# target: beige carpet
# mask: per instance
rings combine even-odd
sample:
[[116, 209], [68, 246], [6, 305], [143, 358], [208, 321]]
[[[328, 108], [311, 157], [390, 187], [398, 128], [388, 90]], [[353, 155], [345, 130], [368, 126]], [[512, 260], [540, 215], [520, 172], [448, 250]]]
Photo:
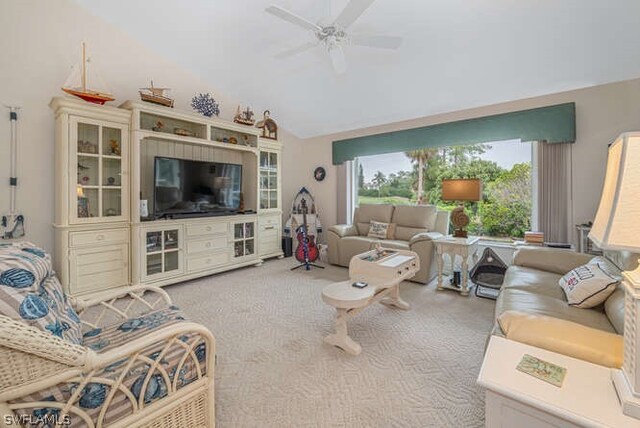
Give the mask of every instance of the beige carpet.
[[465, 298], [452, 291], [436, 291], [434, 285], [424, 286], [407, 282], [401, 286], [402, 296], [413, 305], [411, 311], [403, 311], [378, 304], [370, 307], [349, 324], [351, 336], [362, 345], [363, 352], [356, 358], [322, 342], [323, 337], [333, 330], [334, 310], [321, 301], [320, 292], [325, 285], [349, 277], [346, 269], [329, 266], [326, 270], [290, 271], [296, 260], [290, 259], [268, 261], [262, 267], [251, 267], [168, 287], [167, 291], [192, 319], [209, 327], [217, 340], [216, 395], [217, 427], [333, 427], [480, 427], [484, 425], [483, 393], [475, 384], [482, 359], [484, 344], [491, 325], [494, 302], [472, 296]]

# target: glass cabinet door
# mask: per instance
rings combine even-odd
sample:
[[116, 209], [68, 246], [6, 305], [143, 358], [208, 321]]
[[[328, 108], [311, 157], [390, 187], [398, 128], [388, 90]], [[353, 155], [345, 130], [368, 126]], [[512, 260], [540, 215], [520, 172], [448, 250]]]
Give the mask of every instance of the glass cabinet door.
[[167, 230], [149, 231], [145, 232], [146, 251], [145, 256], [145, 265], [144, 273], [146, 277], [161, 274], [169, 274], [180, 269], [180, 229], [165, 229]]
[[127, 133], [126, 126], [79, 118], [72, 118], [70, 122], [71, 129], [70, 135], [71, 139], [70, 164], [73, 183], [72, 196], [75, 202], [71, 208], [71, 219], [75, 222], [112, 221], [121, 221], [127, 214], [124, 209], [126, 201], [126, 195], [124, 189], [127, 184], [123, 178], [124, 167], [126, 167], [125, 148]]
[[260, 154], [260, 174], [259, 178], [260, 190], [260, 209], [275, 209], [279, 208], [278, 203], [278, 174], [279, 154], [275, 152], [261, 151]]
[[238, 223], [234, 224], [234, 257], [241, 257], [250, 256], [255, 254], [255, 222], [248, 222], [244, 223]]

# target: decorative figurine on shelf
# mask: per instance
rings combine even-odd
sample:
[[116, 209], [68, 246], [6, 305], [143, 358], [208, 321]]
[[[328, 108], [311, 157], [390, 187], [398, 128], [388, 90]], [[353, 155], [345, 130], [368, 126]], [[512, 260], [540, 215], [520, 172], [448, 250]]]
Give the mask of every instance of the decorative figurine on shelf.
[[93, 154], [97, 154], [98, 152], [98, 148], [97, 144], [87, 141], [78, 140], [78, 152], [82, 153]]
[[238, 143], [238, 142], [237, 138], [236, 138], [232, 136], [233, 137], [229, 137], [228, 142], [231, 144], [237, 145]]
[[195, 135], [194, 133], [184, 128], [175, 127], [174, 130], [174, 134], [177, 135], [181, 136], [194, 137]]
[[119, 141], [112, 139], [111, 141], [110, 139], [110, 144], [111, 154], [117, 156], [121, 156], [121, 150]]
[[241, 191], [240, 195], [239, 206], [239, 212], [242, 213], [243, 213], [245, 209], [244, 202], [244, 195]]
[[174, 103], [173, 99], [166, 96], [163, 92], [170, 90], [170, 88], [157, 88], [153, 86], [153, 81], [152, 79], [150, 87], [144, 88], [140, 88], [139, 93], [142, 101], [148, 102], [168, 107], [173, 108]]
[[215, 100], [209, 93], [200, 93], [195, 95], [192, 99], [191, 104], [192, 108], [207, 117], [219, 116], [220, 112], [219, 104]]
[[263, 114], [263, 120], [259, 121], [256, 125], [257, 128], [262, 129], [262, 137], [277, 140], [277, 130], [278, 128], [276, 122], [270, 118], [270, 110], [265, 110]]
[[163, 129], [165, 125], [164, 124], [162, 121], [158, 121], [154, 124], [156, 125], [152, 127], [152, 131], [157, 132], [165, 132]]
[[233, 122], [245, 125], [252, 126], [255, 124], [254, 113], [248, 105], [246, 109], [241, 111], [240, 105], [238, 105], [236, 112], [233, 119]]
[[243, 136], [242, 134], [242, 144], [245, 146], [251, 146], [248, 135], [244, 134]]

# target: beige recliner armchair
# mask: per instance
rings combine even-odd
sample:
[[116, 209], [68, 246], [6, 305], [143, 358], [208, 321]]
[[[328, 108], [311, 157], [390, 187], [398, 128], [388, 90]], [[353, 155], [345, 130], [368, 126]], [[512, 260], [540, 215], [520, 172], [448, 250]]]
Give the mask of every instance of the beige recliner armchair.
[[[363, 205], [356, 208], [352, 225], [337, 225], [329, 228], [327, 236], [329, 263], [336, 265], [348, 267], [351, 258], [355, 255], [368, 251], [379, 243], [385, 248], [409, 250], [416, 252], [420, 258], [421, 270], [410, 280], [425, 284], [435, 277], [436, 269], [436, 264], [432, 262], [434, 254], [434, 248], [433, 241], [447, 234], [449, 229], [449, 213], [445, 211], [440, 211], [433, 205], [406, 206], [402, 205], [377, 204]], [[393, 239], [384, 239], [367, 237], [371, 221], [395, 224], [395, 233]]]

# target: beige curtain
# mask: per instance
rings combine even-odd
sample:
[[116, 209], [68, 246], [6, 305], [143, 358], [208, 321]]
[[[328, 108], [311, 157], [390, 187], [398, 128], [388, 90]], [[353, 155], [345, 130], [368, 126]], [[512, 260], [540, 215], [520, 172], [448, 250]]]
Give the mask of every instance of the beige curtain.
[[571, 203], [571, 157], [572, 143], [558, 143], [550, 144], [543, 142], [537, 142], [537, 170], [538, 230], [544, 232], [545, 242], [564, 243], [570, 242], [569, 230]]

